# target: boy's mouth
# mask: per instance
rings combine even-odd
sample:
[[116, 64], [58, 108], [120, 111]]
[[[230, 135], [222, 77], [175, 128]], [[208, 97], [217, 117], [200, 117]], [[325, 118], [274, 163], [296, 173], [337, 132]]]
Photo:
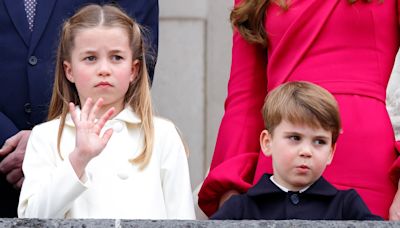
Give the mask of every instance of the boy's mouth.
[[304, 164], [300, 165], [296, 167], [299, 171], [304, 172], [308, 172], [306, 171], [310, 170], [310, 167]]

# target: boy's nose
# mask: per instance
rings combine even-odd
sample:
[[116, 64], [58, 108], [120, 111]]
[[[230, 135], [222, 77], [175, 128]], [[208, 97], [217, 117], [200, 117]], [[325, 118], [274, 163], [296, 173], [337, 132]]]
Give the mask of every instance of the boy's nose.
[[311, 157], [312, 155], [312, 151], [310, 146], [308, 145], [304, 145], [300, 148], [299, 153], [299, 155], [302, 157]]

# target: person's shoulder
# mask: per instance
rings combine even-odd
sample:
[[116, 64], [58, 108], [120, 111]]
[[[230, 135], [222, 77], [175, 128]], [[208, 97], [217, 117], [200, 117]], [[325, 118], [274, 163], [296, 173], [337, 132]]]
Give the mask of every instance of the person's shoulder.
[[154, 129], [155, 132], [162, 133], [168, 133], [177, 131], [175, 124], [170, 120], [166, 118], [157, 116], [156, 115], [153, 119]]
[[343, 190], [337, 189], [338, 193], [339, 194], [343, 196], [344, 197], [352, 197], [350, 198], [354, 197], [359, 196], [359, 195], [355, 189], [351, 188], [349, 189], [345, 189]]
[[383, 218], [377, 215], [371, 213], [371, 212], [361, 197], [357, 192], [355, 189], [349, 189], [345, 190], [338, 190], [338, 194], [340, 194], [343, 201], [342, 203], [343, 207], [343, 214], [345, 219], [348, 220], [383, 220]]
[[356, 190], [352, 189], [336, 189], [337, 191], [335, 195], [334, 196], [336, 199], [345, 202], [351, 202], [358, 198], [359, 196], [359, 195]]
[[178, 128], [172, 121], [162, 117], [154, 117], [153, 121], [154, 127], [154, 144], [155, 148], [159, 148], [163, 151], [168, 151], [167, 147], [168, 148], [176, 148], [172, 150], [178, 152], [179, 150], [175, 149], [178, 147], [183, 149], [181, 150], [187, 151], [187, 147], [186, 146], [185, 141], [181, 132]]
[[30, 140], [37, 142], [46, 143], [52, 143], [57, 138], [60, 120], [61, 119], [55, 119], [53, 120], [44, 122], [34, 126], [30, 135]]
[[58, 129], [60, 123], [60, 119], [58, 118], [56, 119], [55, 119], [38, 124], [34, 126], [32, 130], [35, 131], [46, 131], [53, 130], [54, 128]]

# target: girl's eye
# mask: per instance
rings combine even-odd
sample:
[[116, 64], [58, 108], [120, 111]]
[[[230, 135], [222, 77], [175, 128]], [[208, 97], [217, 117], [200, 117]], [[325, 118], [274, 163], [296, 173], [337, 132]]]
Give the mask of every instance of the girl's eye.
[[293, 141], [299, 141], [301, 139], [300, 136], [294, 135], [290, 135], [292, 136], [288, 136], [289, 139]]
[[95, 61], [96, 59], [96, 57], [94, 56], [89, 56], [84, 59], [90, 61]]
[[115, 55], [113, 57], [112, 55], [112, 59], [116, 61], [122, 60], [123, 58], [121, 56]]

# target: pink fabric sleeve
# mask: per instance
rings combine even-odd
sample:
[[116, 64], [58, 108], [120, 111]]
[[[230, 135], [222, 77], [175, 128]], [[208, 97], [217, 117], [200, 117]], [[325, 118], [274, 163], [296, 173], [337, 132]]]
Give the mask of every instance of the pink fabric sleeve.
[[[399, 155], [391, 168], [391, 177], [394, 183], [398, 183], [400, 176], [400, 157]], [[398, 23], [400, 29], [400, 0], [397, 0], [397, 11]], [[400, 141], [395, 141], [395, 148], [397, 152], [398, 156], [400, 153]], [[395, 108], [397, 108], [396, 106]], [[400, 49], [399, 50], [400, 52]]]
[[260, 149], [259, 142], [259, 137], [264, 125], [262, 119], [261, 110], [267, 91], [266, 69], [267, 59], [267, 50], [258, 45], [250, 44], [242, 38], [240, 34], [235, 31], [233, 37], [232, 59], [231, 72], [228, 87], [228, 95], [225, 102], [225, 112], [220, 127], [213, 157], [209, 173], [204, 182], [199, 194], [199, 206], [208, 216], [212, 215], [218, 208], [219, 202], [222, 195], [228, 191], [233, 189], [243, 192], [251, 187], [258, 158]]
[[397, 13], [399, 25], [400, 25], [400, 0], [398, 0], [397, 3]]
[[[392, 180], [394, 183], [398, 183], [399, 182], [400, 174], [400, 157], [397, 157], [397, 158], [393, 164], [391, 168], [390, 177], [391, 175]], [[395, 148], [398, 155], [400, 152], [400, 141], [395, 141]]]

